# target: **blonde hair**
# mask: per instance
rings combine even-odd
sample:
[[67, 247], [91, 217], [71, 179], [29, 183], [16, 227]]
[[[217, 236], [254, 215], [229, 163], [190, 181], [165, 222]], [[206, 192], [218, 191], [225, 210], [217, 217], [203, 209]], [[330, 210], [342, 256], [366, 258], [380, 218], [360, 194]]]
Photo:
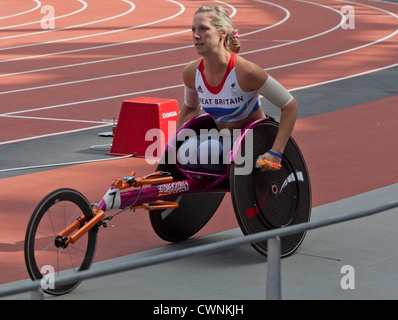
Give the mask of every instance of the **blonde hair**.
[[212, 16], [212, 23], [219, 32], [223, 31], [227, 31], [227, 35], [224, 40], [224, 47], [233, 52], [237, 54], [240, 50], [241, 44], [240, 46], [240, 41], [237, 35], [239, 31], [233, 27], [232, 22], [229, 15], [227, 10], [221, 6], [207, 5], [202, 5], [196, 12], [195, 14], [206, 12], [210, 12]]

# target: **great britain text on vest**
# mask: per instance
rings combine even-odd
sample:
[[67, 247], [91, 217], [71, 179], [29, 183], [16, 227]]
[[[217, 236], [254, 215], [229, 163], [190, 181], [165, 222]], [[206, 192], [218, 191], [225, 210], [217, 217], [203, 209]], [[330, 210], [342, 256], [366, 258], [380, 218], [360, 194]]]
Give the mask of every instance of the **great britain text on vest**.
[[[233, 98], [215, 99], [217, 98], [201, 98], [200, 101], [201, 105], [213, 105], [211, 104], [218, 105], [234, 105], [244, 101], [243, 95], [239, 97]], [[213, 101], [214, 99], [214, 103]]]

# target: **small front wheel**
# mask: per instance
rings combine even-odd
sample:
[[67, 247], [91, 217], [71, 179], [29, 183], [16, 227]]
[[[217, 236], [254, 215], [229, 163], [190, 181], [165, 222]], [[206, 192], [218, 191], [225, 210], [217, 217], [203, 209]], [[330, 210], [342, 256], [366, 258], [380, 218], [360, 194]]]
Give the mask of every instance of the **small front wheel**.
[[67, 245], [63, 244], [60, 240], [58, 234], [78, 219], [83, 216], [85, 221], [89, 221], [93, 216], [93, 212], [90, 204], [82, 194], [75, 190], [67, 188], [63, 188], [52, 192], [42, 199], [34, 211], [28, 225], [25, 238], [24, 250], [26, 267], [32, 280], [38, 280], [42, 279], [44, 275], [48, 274], [42, 286], [43, 290], [49, 294], [58, 295], [68, 293], [79, 285], [80, 281], [68, 284], [57, 284], [57, 277], [80, 271], [89, 269], [92, 263], [94, 257], [97, 239], [97, 228], [93, 228], [75, 243]]

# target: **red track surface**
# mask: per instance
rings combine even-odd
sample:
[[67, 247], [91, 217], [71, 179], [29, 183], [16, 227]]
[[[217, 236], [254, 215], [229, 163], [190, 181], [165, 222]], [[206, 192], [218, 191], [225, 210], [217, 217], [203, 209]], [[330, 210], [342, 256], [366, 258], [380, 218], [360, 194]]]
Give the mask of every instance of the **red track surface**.
[[[181, 71], [185, 63], [197, 57], [191, 45], [190, 26], [193, 14], [199, 5], [196, 1], [174, 1], [158, 0], [114, 1], [109, 4], [92, 0], [78, 1], [46, 1], [55, 7], [55, 30], [41, 30], [40, 21], [44, 15], [34, 1], [23, 0], [18, 2], [2, 1], [0, 23], [0, 146], [6, 144], [77, 129], [85, 129], [106, 124], [103, 119], [118, 118], [122, 100], [142, 96], [182, 99]], [[397, 65], [398, 23], [398, 4], [362, 0], [358, 2], [310, 1], [245, 1], [230, 0], [228, 4], [234, 23], [239, 26], [243, 47], [242, 55], [266, 69], [289, 89], [293, 91]], [[313, 205], [317, 206], [395, 183], [398, 172], [393, 162], [395, 151], [390, 147], [398, 133], [395, 119], [398, 96], [299, 120], [294, 135], [306, 158], [311, 176], [313, 192]], [[25, 229], [32, 210], [44, 195], [58, 187], [73, 187], [85, 194], [92, 202], [100, 199], [113, 179], [124, 176], [133, 169], [143, 175], [154, 170], [142, 159], [125, 159], [108, 162], [82, 165], [0, 180], [2, 223], [0, 227], [0, 283], [27, 278], [23, 258], [23, 245]], [[164, 245], [151, 229], [147, 213], [139, 212], [131, 216], [127, 214], [119, 218], [114, 227], [101, 234], [96, 261]], [[206, 234], [237, 227], [230, 202], [227, 196], [220, 210], [199, 235]], [[342, 5], [352, 5], [355, 10], [355, 29], [345, 30], [339, 26], [342, 17], [340, 12]], [[97, 177], [93, 184], [92, 175]]]

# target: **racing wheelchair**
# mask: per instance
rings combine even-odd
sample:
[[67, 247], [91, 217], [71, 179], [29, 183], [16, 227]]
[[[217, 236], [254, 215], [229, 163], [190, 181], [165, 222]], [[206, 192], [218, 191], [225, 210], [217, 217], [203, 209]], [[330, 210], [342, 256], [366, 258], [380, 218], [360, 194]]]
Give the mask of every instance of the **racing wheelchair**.
[[[236, 218], [242, 231], [246, 235], [273, 229], [308, 222], [311, 214], [311, 190], [309, 174], [302, 153], [292, 136], [287, 143], [279, 170], [261, 171], [257, 165], [273, 165], [262, 162], [257, 158], [271, 148], [278, 130], [278, 123], [270, 117], [253, 122], [240, 131], [235, 138], [225, 164], [220, 171], [214, 172], [202, 169], [192, 169], [186, 167], [178, 161], [177, 152], [186, 138], [186, 131], [199, 135], [205, 130], [217, 130], [214, 120], [207, 114], [202, 114], [195, 117], [182, 126], [167, 144], [155, 172], [144, 177], [137, 177], [134, 171], [122, 179], [115, 179], [98, 204], [92, 204], [77, 190], [66, 188], [57, 189], [43, 198], [34, 210], [27, 227], [24, 248], [25, 261], [28, 272], [33, 281], [43, 278], [42, 267], [51, 265], [60, 276], [67, 272], [76, 272], [89, 269], [94, 259], [98, 233], [102, 227], [106, 227], [109, 221], [122, 212], [129, 210], [143, 209], [148, 211], [153, 229], [160, 238], [170, 242], [178, 242], [190, 238], [203, 228], [216, 212], [226, 193], [230, 191]], [[305, 232], [281, 237], [281, 256], [286, 257], [296, 251], [305, 237]], [[68, 293], [79, 285], [80, 281], [65, 285], [57, 285], [44, 291], [50, 294], [57, 295]], [[261, 255], [267, 255], [267, 241], [251, 244]]]

